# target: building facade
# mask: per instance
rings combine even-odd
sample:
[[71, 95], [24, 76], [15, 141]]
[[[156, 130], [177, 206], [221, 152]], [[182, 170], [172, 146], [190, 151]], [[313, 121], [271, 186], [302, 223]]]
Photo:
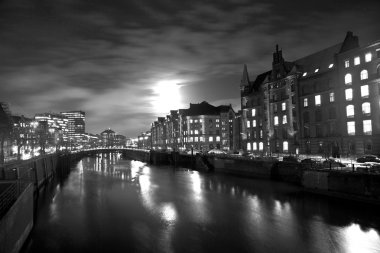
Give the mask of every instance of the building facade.
[[380, 154], [380, 110], [379, 105], [380, 79], [380, 41], [374, 42], [363, 47], [359, 47], [359, 38], [349, 31], [342, 42], [292, 62], [285, 61], [280, 50], [276, 47], [273, 57], [272, 69], [257, 76], [255, 80], [250, 82], [246, 66], [244, 66], [243, 75], [240, 86], [241, 90], [242, 122], [242, 145], [244, 150], [248, 152], [267, 154], [279, 153], [300, 154], [318, 154], [326, 157], [353, 156], [370, 153], [375, 154]]
[[77, 142], [81, 142], [83, 139], [85, 132], [85, 112], [81, 111], [71, 111], [69, 112], [61, 112], [61, 114], [67, 117], [68, 121], [68, 138], [73, 141]]
[[161, 117], [152, 124], [151, 131], [152, 145], [153, 149], [157, 149], [174, 151], [196, 149], [205, 152], [212, 149], [221, 149], [227, 151], [233, 151], [236, 147], [234, 136], [236, 135], [235, 112], [230, 105], [214, 106], [205, 102], [197, 104], [190, 104], [189, 109], [181, 109], [177, 111], [171, 111], [167, 118]]

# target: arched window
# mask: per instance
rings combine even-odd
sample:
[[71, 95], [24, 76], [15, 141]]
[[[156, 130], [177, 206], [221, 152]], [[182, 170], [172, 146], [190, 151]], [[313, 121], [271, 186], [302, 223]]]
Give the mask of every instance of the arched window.
[[348, 74], [345, 75], [345, 84], [351, 84], [352, 82], [352, 75], [348, 73]]
[[274, 119], [274, 125], [277, 126], [279, 124], [278, 117], [279, 116], [275, 116]]
[[250, 151], [251, 149], [251, 143], [247, 143], [247, 151]]
[[363, 114], [370, 114], [371, 112], [370, 103], [368, 102], [366, 102], [362, 104], [362, 110]]
[[362, 70], [360, 74], [361, 81], [362, 80], [368, 79], [368, 71], [366, 70]]
[[253, 142], [253, 151], [256, 151], [257, 149], [257, 143], [255, 142]]
[[350, 89], [346, 89], [345, 92], [346, 101], [351, 101], [353, 97], [353, 91], [350, 87]]
[[348, 105], [346, 108], [346, 113], [347, 117], [354, 117], [354, 106], [352, 105]]
[[260, 142], [259, 145], [259, 150], [262, 151], [263, 149], [263, 142]]

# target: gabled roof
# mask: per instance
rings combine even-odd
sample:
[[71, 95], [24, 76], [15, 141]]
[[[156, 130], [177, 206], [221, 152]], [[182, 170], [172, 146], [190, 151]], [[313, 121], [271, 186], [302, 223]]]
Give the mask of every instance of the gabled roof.
[[217, 107], [210, 104], [205, 101], [202, 102], [198, 104], [191, 104], [190, 102], [190, 108], [184, 110], [184, 115], [187, 116], [209, 115], [219, 115], [220, 113], [227, 112], [231, 109], [232, 109], [231, 105], [225, 105], [217, 106]]

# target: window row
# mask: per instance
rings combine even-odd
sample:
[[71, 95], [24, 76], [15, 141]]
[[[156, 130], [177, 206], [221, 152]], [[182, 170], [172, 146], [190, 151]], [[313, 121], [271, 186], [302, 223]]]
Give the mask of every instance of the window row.
[[[287, 115], [283, 115], [282, 118], [282, 124], [286, 124], [288, 123], [287, 119]], [[274, 124], [275, 126], [279, 125], [279, 118], [280, 117], [276, 116], [274, 118]]]
[[[344, 78], [345, 85], [346, 84], [352, 84], [352, 74], [348, 73], [347, 73]], [[368, 79], [368, 71], [364, 69], [360, 73], [360, 80], [364, 80]]]
[[263, 142], [259, 142], [258, 144], [255, 142], [254, 141], [251, 145], [251, 143], [247, 143], [247, 151], [257, 151], [257, 148], [259, 151], [263, 151]]
[[[351, 118], [355, 116], [354, 105], [347, 105], [346, 108], [346, 114], [348, 118]], [[362, 113], [365, 115], [367, 115], [371, 113], [371, 107], [369, 102], [366, 102], [362, 104]]]
[[[322, 103], [322, 96], [320, 95], [315, 95], [314, 99], [315, 103], [315, 106], [320, 106]], [[334, 102], [335, 100], [335, 94], [334, 92], [330, 92], [329, 95], [329, 102]], [[309, 100], [308, 98], [304, 98], [303, 103], [303, 107], [308, 107], [309, 105]]]
[[[369, 87], [368, 85], [364, 85], [360, 87], [361, 95], [362, 98], [366, 98], [369, 97]], [[345, 97], [346, 101], [351, 101], [353, 98], [353, 89], [351, 88], [345, 90]]]
[[[370, 62], [372, 59], [372, 55], [369, 51], [368, 53], [366, 53], [364, 57], [365, 61], [366, 62]], [[355, 58], [354, 56], [354, 64], [355, 66], [360, 64], [361, 63], [361, 59], [360, 56], [356, 56]], [[351, 67], [350, 66], [350, 60], [348, 59], [347, 58], [344, 62], [344, 64], [345, 68]]]
[[[205, 142], [205, 141], [207, 138], [204, 137], [189, 137], [188, 140], [188, 142]], [[209, 142], [213, 142], [214, 141], [214, 137], [213, 136], [209, 136], [211, 137], [208, 137], [208, 139]], [[216, 142], [220, 142], [220, 136], [216, 136], [215, 139]]]
[[[371, 135], [372, 133], [372, 124], [371, 120], [363, 120], [363, 133], [366, 135]], [[350, 121], [348, 122], [347, 123], [347, 131], [348, 135], [355, 135], [356, 133], [355, 121]]]

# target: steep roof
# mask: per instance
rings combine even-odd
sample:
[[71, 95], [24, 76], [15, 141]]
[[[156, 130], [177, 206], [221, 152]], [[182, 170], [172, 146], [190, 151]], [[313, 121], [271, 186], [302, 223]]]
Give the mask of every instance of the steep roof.
[[185, 109], [185, 113], [183, 113], [187, 116], [209, 115], [218, 115], [223, 112], [227, 112], [232, 108], [231, 105], [225, 105], [217, 106], [217, 107], [210, 104], [205, 101], [202, 102], [198, 104], [191, 104], [190, 102], [190, 107], [189, 109]]
[[334, 58], [335, 54], [339, 53], [342, 43], [337, 44], [312, 54], [299, 59], [295, 61], [298, 70], [303, 72], [307, 72], [314, 73], [315, 69], [326, 70], [327, 70], [330, 64], [334, 63]]

